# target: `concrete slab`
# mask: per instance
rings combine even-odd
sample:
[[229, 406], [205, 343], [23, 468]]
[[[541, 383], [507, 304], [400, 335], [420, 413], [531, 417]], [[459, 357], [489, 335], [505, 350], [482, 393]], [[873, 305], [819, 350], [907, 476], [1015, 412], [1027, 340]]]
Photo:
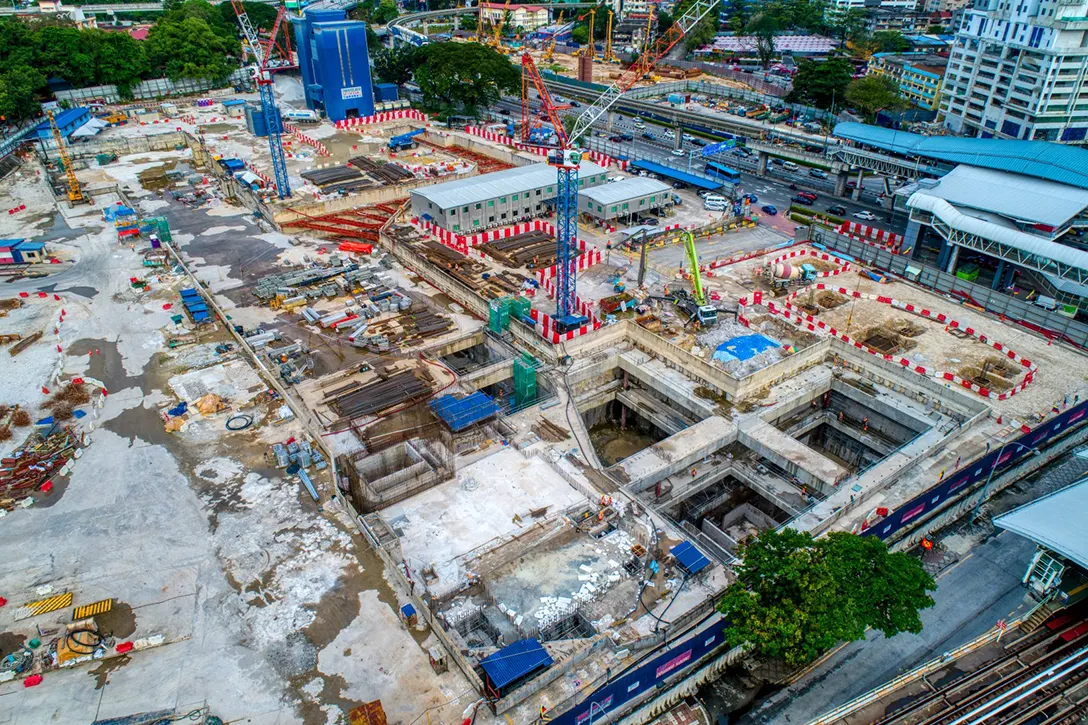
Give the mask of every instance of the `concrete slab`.
[[712, 416], [626, 459], [610, 469], [614, 476], [626, 484], [629, 490], [636, 493], [646, 489], [663, 479], [688, 467], [719, 449], [735, 441], [737, 436], [737, 425], [719, 416]]

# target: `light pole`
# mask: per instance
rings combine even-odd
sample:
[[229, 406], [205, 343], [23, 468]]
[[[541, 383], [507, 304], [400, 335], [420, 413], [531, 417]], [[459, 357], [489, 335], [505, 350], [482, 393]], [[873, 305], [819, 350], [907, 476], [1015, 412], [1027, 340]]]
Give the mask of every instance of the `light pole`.
[[1026, 446], [1018, 442], [1012, 441], [1006, 441], [998, 451], [990, 470], [983, 488], [980, 493], [979, 498], [972, 512], [972, 521], [977, 519], [980, 510], [983, 503], [986, 499], [995, 471], [1001, 461], [1003, 451], [1010, 445], [1015, 445], [1022, 449], [1030, 450], [1037, 456], [1040, 452], [1037, 448]]

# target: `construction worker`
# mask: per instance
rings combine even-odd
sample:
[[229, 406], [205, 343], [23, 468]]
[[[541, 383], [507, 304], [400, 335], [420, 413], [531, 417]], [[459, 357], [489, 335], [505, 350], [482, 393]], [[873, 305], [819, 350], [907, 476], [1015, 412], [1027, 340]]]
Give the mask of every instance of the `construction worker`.
[[692, 479], [696, 478], [697, 472], [696, 468], [694, 466], [691, 470], [691, 473]]

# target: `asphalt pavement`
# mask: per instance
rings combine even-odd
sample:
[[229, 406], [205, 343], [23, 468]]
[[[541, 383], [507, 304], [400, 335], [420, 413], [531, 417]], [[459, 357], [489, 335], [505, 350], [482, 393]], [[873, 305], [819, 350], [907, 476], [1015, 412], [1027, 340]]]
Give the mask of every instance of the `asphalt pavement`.
[[868, 639], [848, 644], [796, 683], [777, 692], [753, 708], [737, 722], [743, 725], [804, 723], [867, 692], [910, 669], [972, 640], [993, 627], [998, 620], [1016, 617], [1031, 609], [1021, 579], [1035, 551], [1035, 544], [1010, 532], [1002, 532], [973, 549], [969, 554], [944, 572], [933, 595], [936, 605], [922, 613], [923, 631], [917, 635], [906, 633], [887, 639], [878, 633], [870, 633]]

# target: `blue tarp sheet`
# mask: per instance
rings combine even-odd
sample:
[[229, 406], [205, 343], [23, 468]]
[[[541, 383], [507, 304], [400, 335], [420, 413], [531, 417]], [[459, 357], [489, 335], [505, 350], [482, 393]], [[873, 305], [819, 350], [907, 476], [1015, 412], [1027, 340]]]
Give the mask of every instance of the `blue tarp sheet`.
[[709, 560], [689, 541], [686, 540], [669, 550], [671, 554], [688, 573], [694, 575], [706, 567], [710, 564]]
[[492, 398], [484, 393], [478, 391], [470, 395], [460, 399], [451, 394], [445, 395], [431, 402], [429, 407], [455, 432], [460, 431], [475, 423], [480, 422], [498, 413], [498, 407]]
[[665, 178], [681, 182], [700, 189], [713, 190], [722, 189], [723, 183], [710, 180], [700, 176], [666, 166], [656, 162], [640, 160], [631, 162], [630, 167], [657, 174]]
[[499, 690], [541, 668], [550, 666], [553, 660], [536, 639], [526, 639], [514, 643], [492, 654], [480, 661], [480, 665], [486, 674], [493, 687]]
[[747, 360], [769, 349], [779, 347], [779, 343], [761, 334], [750, 334], [734, 337], [726, 340], [719, 345], [712, 358], [720, 361]]

